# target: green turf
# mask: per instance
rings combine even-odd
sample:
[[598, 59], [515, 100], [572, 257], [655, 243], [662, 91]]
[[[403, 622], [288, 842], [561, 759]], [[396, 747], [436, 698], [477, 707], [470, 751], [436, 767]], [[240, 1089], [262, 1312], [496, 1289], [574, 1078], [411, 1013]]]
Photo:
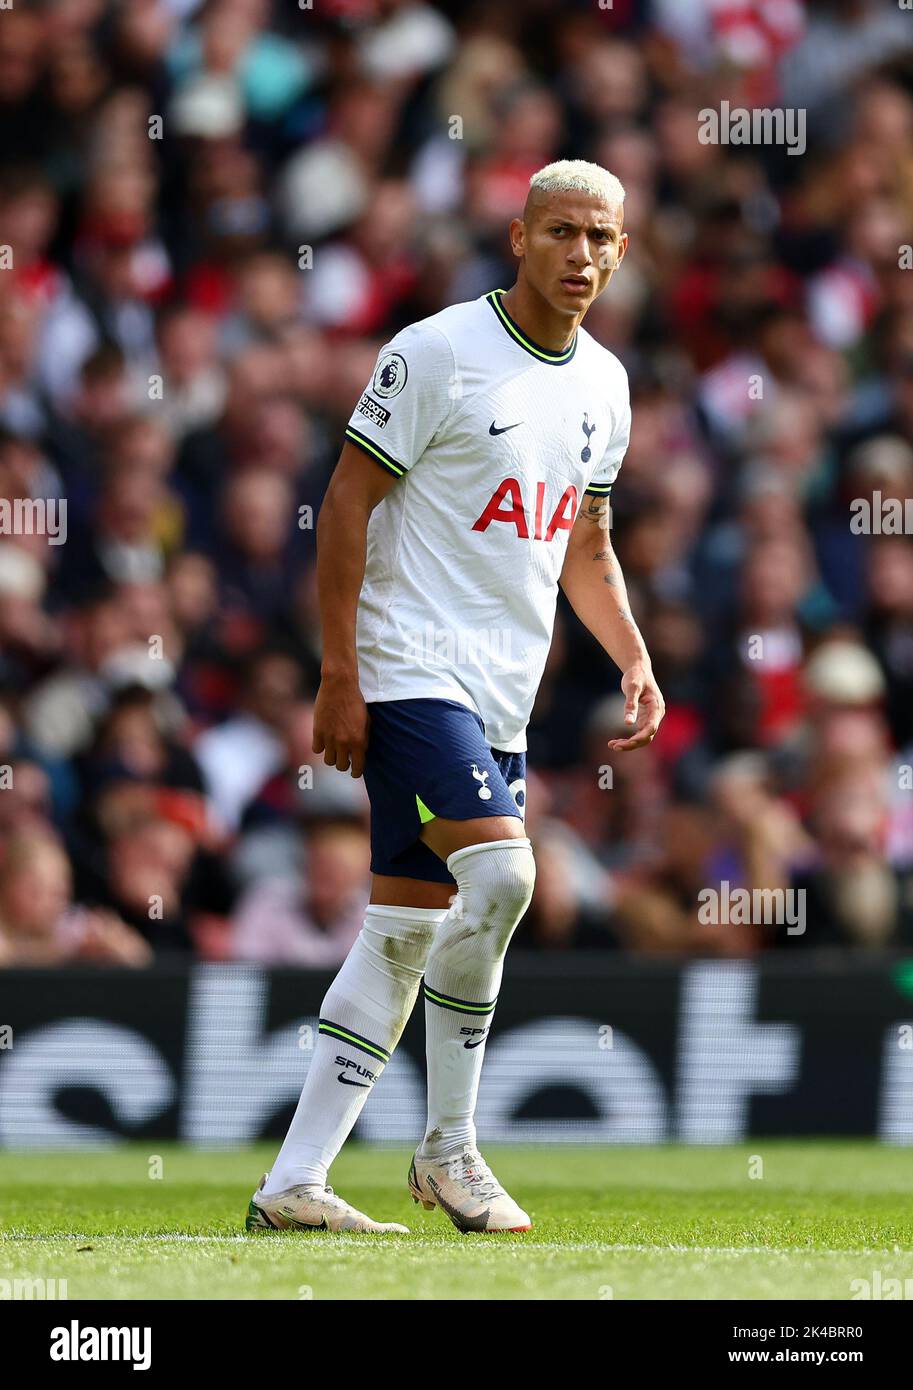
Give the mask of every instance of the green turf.
[[[334, 1166], [331, 1182], [344, 1196], [379, 1219], [402, 1221], [412, 1229], [408, 1237], [363, 1237], [297, 1233], [243, 1234], [243, 1218], [253, 1186], [275, 1151], [270, 1145], [235, 1153], [205, 1153], [171, 1145], [126, 1147], [94, 1153], [0, 1153], [0, 1278], [66, 1279], [69, 1298], [325, 1299], [639, 1299], [851, 1298], [853, 1280], [911, 1280], [905, 1291], [913, 1297], [913, 1155], [907, 1150], [859, 1142], [756, 1142], [728, 1148], [486, 1148], [486, 1155], [502, 1181], [533, 1217], [534, 1229], [524, 1236], [459, 1235], [440, 1212], [414, 1207], [406, 1188], [407, 1152], [349, 1146]], [[149, 1177], [154, 1154], [162, 1158], [162, 1178]], [[750, 1177], [754, 1157], [763, 1159], [763, 1177]]]

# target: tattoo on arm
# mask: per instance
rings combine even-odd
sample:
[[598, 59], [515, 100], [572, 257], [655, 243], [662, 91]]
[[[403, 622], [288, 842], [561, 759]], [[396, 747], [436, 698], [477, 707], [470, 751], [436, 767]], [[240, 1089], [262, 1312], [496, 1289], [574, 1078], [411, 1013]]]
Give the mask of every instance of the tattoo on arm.
[[[603, 582], [608, 586], [617, 590], [619, 586], [619, 582], [622, 578], [620, 565], [611, 547], [600, 551], [594, 556], [594, 560], [609, 561], [610, 567], [603, 576]], [[619, 617], [636, 632], [638, 630], [629, 609], [619, 603], [617, 609]]]
[[620, 574], [620, 565], [611, 546], [606, 537], [607, 542], [604, 548], [599, 549], [592, 557], [594, 562], [607, 562], [609, 567], [603, 577], [605, 583], [613, 587], [617, 587], [617, 581]]
[[601, 562], [606, 568], [602, 577], [604, 584], [616, 591], [616, 610], [620, 619], [637, 634], [638, 629], [631, 612], [624, 602], [626, 596], [621, 567], [612, 547], [610, 537], [611, 511], [609, 497], [595, 497], [587, 496], [579, 515], [596, 524], [604, 533], [600, 538], [600, 546], [592, 556], [592, 562]]
[[586, 496], [585, 504], [582, 508], [579, 515], [608, 531], [610, 524], [611, 511], [609, 497]]

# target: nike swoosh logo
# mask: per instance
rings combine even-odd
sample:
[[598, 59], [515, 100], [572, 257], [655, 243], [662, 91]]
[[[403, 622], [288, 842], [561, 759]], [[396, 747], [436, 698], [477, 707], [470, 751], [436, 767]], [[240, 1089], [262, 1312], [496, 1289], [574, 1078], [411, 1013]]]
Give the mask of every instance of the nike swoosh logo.
[[363, 1088], [368, 1088], [371, 1083], [360, 1083], [351, 1079], [344, 1073], [340, 1073], [337, 1079], [344, 1084], [356, 1086]]
[[326, 1217], [323, 1217], [320, 1223], [305, 1223], [285, 1213], [280, 1213], [283, 1219], [293, 1228], [304, 1230], [327, 1230], [329, 1229]]
[[478, 1047], [486, 1040], [483, 1038], [475, 1042], [467, 1041], [463, 1044], [465, 1049], [472, 1049]]
[[519, 426], [522, 422], [518, 422], [515, 424], [505, 427], [497, 428], [493, 420], [489, 427], [489, 434], [493, 436], [499, 435]]
[[439, 1205], [457, 1228], [460, 1232], [481, 1231], [487, 1231], [490, 1209], [486, 1208], [482, 1213], [474, 1217], [461, 1214], [458, 1210], [448, 1203], [438, 1191], [435, 1195], [435, 1199]]

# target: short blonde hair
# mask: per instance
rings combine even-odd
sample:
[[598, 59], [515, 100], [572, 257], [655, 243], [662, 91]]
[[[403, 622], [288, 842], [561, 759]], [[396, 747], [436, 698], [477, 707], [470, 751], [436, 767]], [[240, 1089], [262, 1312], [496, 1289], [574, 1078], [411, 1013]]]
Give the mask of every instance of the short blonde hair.
[[625, 191], [619, 179], [603, 167], [585, 160], [561, 160], [549, 164], [537, 171], [530, 179], [530, 192], [539, 191], [543, 193], [573, 191], [582, 191], [603, 199], [610, 205], [624, 204]]

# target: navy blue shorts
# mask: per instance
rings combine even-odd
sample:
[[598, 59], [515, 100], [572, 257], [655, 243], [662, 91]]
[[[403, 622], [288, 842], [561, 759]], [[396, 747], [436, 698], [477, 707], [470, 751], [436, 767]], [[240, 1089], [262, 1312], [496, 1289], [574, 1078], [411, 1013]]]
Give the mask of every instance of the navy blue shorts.
[[492, 749], [485, 740], [483, 721], [473, 710], [447, 699], [424, 698], [369, 703], [370, 726], [364, 776], [371, 807], [371, 871], [377, 874], [407, 877], [451, 884], [455, 882], [443, 861], [418, 838], [424, 823], [436, 817], [465, 820], [486, 816], [517, 816], [524, 819], [526, 755]]

